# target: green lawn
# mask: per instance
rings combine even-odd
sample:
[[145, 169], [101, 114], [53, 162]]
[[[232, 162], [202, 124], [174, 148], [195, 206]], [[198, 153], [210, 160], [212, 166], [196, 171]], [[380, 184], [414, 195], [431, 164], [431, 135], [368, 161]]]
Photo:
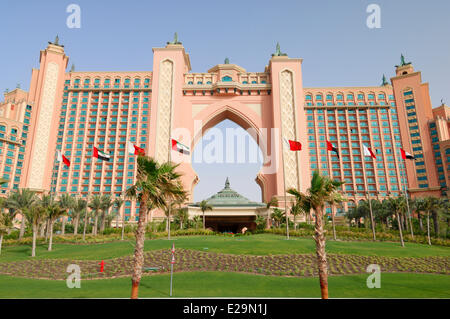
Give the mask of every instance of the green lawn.
[[[174, 273], [173, 297], [285, 297], [316, 298], [320, 297], [318, 278], [301, 278], [279, 277], [217, 272], [199, 272], [195, 273]], [[329, 277], [329, 292], [330, 298], [450, 298], [450, 276], [423, 274], [398, 274], [390, 273], [381, 275], [381, 288], [368, 289], [366, 285], [367, 275], [360, 275]], [[0, 298], [128, 298], [131, 287], [131, 278], [123, 278], [104, 280], [81, 281], [81, 288], [67, 288], [65, 281], [57, 281], [14, 278], [0, 275]], [[140, 287], [140, 297], [169, 297], [169, 275], [143, 276]]]
[[[266, 234], [255, 235], [236, 238], [219, 236], [199, 236], [177, 237], [170, 241], [164, 239], [146, 240], [145, 245], [145, 250], [170, 249], [173, 241], [176, 248], [194, 249], [204, 251], [237, 254], [265, 255], [272, 254], [299, 254], [315, 252], [315, 244], [313, 239], [292, 237], [287, 241], [284, 236]], [[450, 256], [450, 247], [433, 246], [411, 243], [405, 243], [406, 247], [402, 248], [399, 243], [391, 242], [348, 242], [327, 240], [327, 252], [341, 254], [372, 255], [394, 257]], [[66, 259], [92, 260], [107, 259], [134, 254], [134, 240], [128, 240], [109, 243], [84, 245], [62, 244], [54, 244], [52, 253], [47, 251], [47, 245], [38, 245], [36, 259], [61, 258]], [[20, 246], [3, 246], [0, 262], [30, 259], [31, 245], [22, 245]]]

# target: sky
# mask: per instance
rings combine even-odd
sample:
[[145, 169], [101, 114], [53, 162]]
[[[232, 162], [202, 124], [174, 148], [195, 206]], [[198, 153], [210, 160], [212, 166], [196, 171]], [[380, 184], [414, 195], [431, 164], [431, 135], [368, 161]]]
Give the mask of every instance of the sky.
[[[367, 86], [380, 85], [383, 74], [388, 78], [394, 76], [395, 66], [400, 63], [400, 53], [404, 54], [407, 61], [411, 61], [415, 69], [422, 71], [422, 81], [430, 83], [430, 91], [433, 107], [439, 106], [441, 99], [450, 104], [450, 18], [450, 0], [388, 0], [307, 1], [293, 0], [246, 0], [210, 1], [202, 0], [180, 1], [170, 0], [158, 1], [130, 0], [124, 1], [0, 0], [1, 17], [0, 22], [0, 92], [14, 89], [19, 82], [22, 89], [28, 90], [32, 68], [39, 67], [39, 52], [58, 34], [68, 56], [78, 71], [139, 71], [152, 70], [152, 47], [162, 47], [177, 33], [191, 59], [192, 72], [205, 72], [228, 57], [231, 63], [237, 64], [252, 72], [263, 72], [278, 41], [282, 51], [292, 57], [303, 58], [303, 87], [352, 86]], [[194, 200], [200, 200], [220, 190], [228, 174], [233, 188], [252, 200], [261, 201], [261, 190], [254, 180], [261, 163], [243, 164], [194, 164], [201, 181], [194, 191]], [[66, 22], [68, 15], [66, 9], [72, 3], [81, 7], [81, 28], [68, 28]], [[365, 12], [369, 4], [377, 4], [380, 8], [381, 28], [367, 28], [366, 20], [371, 13]], [[219, 124], [218, 128], [237, 127], [233, 122], [227, 121]]]

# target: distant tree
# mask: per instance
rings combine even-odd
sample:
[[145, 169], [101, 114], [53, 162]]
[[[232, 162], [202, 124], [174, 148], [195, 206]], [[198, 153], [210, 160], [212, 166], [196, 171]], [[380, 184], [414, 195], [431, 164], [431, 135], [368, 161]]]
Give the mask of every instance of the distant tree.
[[59, 197], [59, 201], [58, 202], [60, 206], [65, 212], [65, 214], [61, 216], [62, 222], [61, 235], [65, 235], [65, 233], [66, 215], [68, 215], [70, 210], [72, 210], [75, 203], [75, 198], [70, 195], [71, 194], [65, 193]]
[[202, 200], [199, 204], [199, 206], [202, 212], [203, 216], [203, 229], [206, 229], [205, 224], [206, 226], [205, 219], [205, 212], [209, 210], [213, 211], [213, 206], [209, 204], [206, 200]]
[[[116, 224], [118, 228], [119, 223], [120, 211], [125, 201], [121, 196], [114, 198], [113, 204], [116, 209], [117, 213], [117, 217]], [[125, 213], [123, 213], [122, 216], [122, 223], [121, 236], [121, 240], [124, 240], [125, 219]]]
[[398, 224], [401, 246], [404, 247], [403, 233], [402, 230], [400, 215], [405, 211], [406, 207], [406, 202], [405, 197], [401, 196], [397, 196], [399, 197], [389, 197], [387, 200], [387, 206], [396, 217], [397, 222]]
[[88, 206], [91, 210], [94, 216], [94, 225], [92, 229], [92, 233], [95, 237], [97, 235], [98, 227], [98, 214], [103, 208], [103, 204], [101, 196], [97, 195], [95, 195], [90, 199], [90, 203], [89, 201]]
[[284, 219], [285, 213], [284, 211], [278, 208], [274, 208], [273, 210], [273, 214], [272, 212], [271, 217], [273, 220], [276, 228], [279, 228], [281, 224]]
[[22, 188], [15, 192], [10, 193], [7, 199], [6, 205], [14, 212], [14, 216], [21, 215], [21, 223], [19, 235], [19, 240], [22, 239], [25, 231], [26, 215], [24, 211], [29, 208], [30, 208], [32, 204], [36, 201], [37, 197], [35, 196], [35, 192], [31, 190], [26, 188]]
[[36, 252], [36, 242], [38, 229], [41, 222], [45, 219], [46, 215], [46, 210], [41, 204], [38, 200], [35, 199], [33, 205], [24, 209], [23, 213], [24, 213], [32, 228], [33, 237], [32, 238], [32, 252], [31, 256], [35, 258]]

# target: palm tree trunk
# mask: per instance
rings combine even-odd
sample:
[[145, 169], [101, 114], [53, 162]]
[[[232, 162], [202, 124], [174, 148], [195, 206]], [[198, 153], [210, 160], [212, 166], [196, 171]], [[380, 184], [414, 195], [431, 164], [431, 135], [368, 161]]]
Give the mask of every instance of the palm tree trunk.
[[331, 216], [332, 214], [332, 220], [333, 236], [335, 241], [336, 241], [336, 237], [335, 222], [334, 214], [332, 211]]
[[121, 236], [121, 240], [124, 240], [124, 236], [125, 220], [125, 216], [123, 212], [122, 219], [122, 225]]
[[205, 230], [206, 229], [205, 226], [206, 225], [205, 222], [205, 213], [203, 210], [203, 229]]
[[117, 211], [116, 224], [116, 228], [119, 228], [120, 212], [118, 211]]
[[404, 247], [404, 243], [403, 238], [402, 230], [400, 217], [398, 211], [396, 214], [398, 222], [399, 228], [399, 232], [401, 244], [402, 247]]
[[53, 222], [50, 222], [50, 236], [49, 240], [48, 251], [52, 251], [53, 234]]
[[74, 235], [77, 235], [78, 233], [78, 228], [79, 224], [80, 214], [78, 213], [75, 220], [74, 221]]
[[31, 257], [35, 257], [36, 253], [36, 246], [37, 230], [38, 232], [37, 227], [37, 225], [34, 225], [33, 223], [32, 229], [33, 233], [32, 242], [32, 253]]
[[103, 211], [101, 217], [100, 233], [103, 233], [104, 229], [105, 229], [106, 215], [105, 211]]
[[170, 223], [171, 225], [170, 221], [170, 217], [171, 209], [169, 205], [168, 212], [168, 240], [170, 240], [170, 225], [171, 227]]
[[51, 221], [47, 220], [46, 222], [47, 226], [46, 227], [45, 238], [45, 242], [47, 242], [49, 234], [49, 222]]
[[46, 224], [47, 223], [42, 223], [42, 224], [39, 231], [39, 237], [44, 237], [45, 230]]
[[439, 234], [439, 226], [437, 212], [434, 211], [432, 214], [433, 224], [435, 233], [435, 237], [438, 238]]
[[132, 282], [131, 299], [138, 299], [138, 294], [139, 286], [142, 274], [142, 270], [144, 262], [144, 258], [143, 251], [144, 253], [145, 231], [145, 218], [146, 214], [147, 198], [142, 198], [140, 203], [139, 216], [138, 224], [136, 232], [136, 243], [134, 255], [134, 262], [133, 267]]
[[423, 225], [422, 218], [420, 212], [417, 212], [418, 216], [420, 230], [423, 232]]
[[61, 235], [65, 235], [65, 231], [66, 217], [64, 216], [62, 216], [62, 222]]
[[325, 247], [325, 236], [323, 226], [323, 221], [322, 206], [315, 209], [316, 213], [315, 224], [315, 235], [314, 239], [316, 243], [316, 251], [317, 259], [318, 263], [319, 277], [321, 292], [322, 299], [328, 299], [328, 278], [327, 280], [328, 275], [326, 254]]
[[428, 244], [431, 245], [430, 232], [430, 214], [428, 211], [427, 218], [427, 234]]
[[87, 226], [87, 219], [88, 221], [87, 213], [88, 213], [86, 208], [85, 212], [84, 221], [83, 236], [83, 241], [85, 241], [86, 230]]
[[2, 246], [3, 236], [5, 235], [1, 234], [0, 235], [0, 256], [1, 254]]
[[92, 234], [95, 236], [97, 236], [98, 216], [97, 212], [96, 214], [95, 212], [94, 225], [94, 226], [92, 230]]
[[25, 217], [22, 213], [21, 215], [22, 217], [21, 223], [19, 236], [19, 240], [23, 238], [25, 231]]

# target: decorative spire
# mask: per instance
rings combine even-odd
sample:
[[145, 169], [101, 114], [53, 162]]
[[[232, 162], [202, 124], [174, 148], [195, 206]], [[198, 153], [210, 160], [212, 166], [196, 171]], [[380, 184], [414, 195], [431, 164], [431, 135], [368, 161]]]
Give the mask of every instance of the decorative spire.
[[70, 72], [74, 72], [75, 70], [75, 66], [73, 63], [70, 70]]
[[411, 64], [411, 62], [405, 62], [405, 58], [403, 54], [401, 54], [401, 62], [400, 66], [403, 66]]
[[229, 64], [230, 62], [228, 57], [226, 57], [224, 61], [224, 64]]
[[389, 84], [386, 79], [385, 75], [383, 73], [382, 84], [381, 86], [385, 86]]
[[272, 56], [287, 56], [287, 54], [286, 53], [282, 53], [281, 51], [279, 42], [277, 42], [276, 47], [276, 51], [273, 55], [272, 53]]
[[172, 42], [167, 42], [167, 44], [182, 44], [182, 43], [178, 41], [178, 36], [176, 31], [174, 34], [174, 38]]
[[62, 47], [64, 47], [64, 45], [59, 44], [59, 37], [60, 36], [56, 35], [54, 42], [49, 41], [48, 43], [54, 45]]
[[19, 83], [17, 83], [16, 88], [20, 89], [21, 88], [21, 84]]
[[230, 188], [230, 185], [228, 177], [227, 176], [225, 183], [225, 188], [228, 189]]
[[5, 90], [5, 94], [9, 92], [9, 89], [7, 87]]

